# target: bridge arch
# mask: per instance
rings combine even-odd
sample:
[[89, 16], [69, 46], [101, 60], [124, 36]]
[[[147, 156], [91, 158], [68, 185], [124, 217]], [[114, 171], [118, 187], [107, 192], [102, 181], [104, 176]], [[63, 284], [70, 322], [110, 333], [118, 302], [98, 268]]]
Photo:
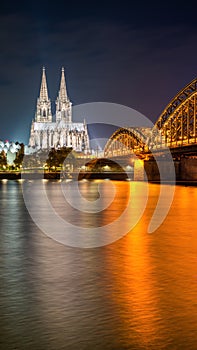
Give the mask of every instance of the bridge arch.
[[197, 132], [196, 128], [197, 124], [197, 78], [195, 78], [178, 93], [170, 102], [166, 107], [159, 117], [155, 124], [155, 128], [160, 130], [163, 139], [163, 143], [167, 146], [171, 148], [192, 144], [196, 143], [197, 136]]
[[143, 152], [148, 150], [148, 144], [150, 135], [149, 135], [151, 128], [134, 128], [130, 127], [126, 128], [127, 127], [123, 128], [120, 128], [113, 133], [110, 138], [107, 142], [104, 149], [104, 156], [107, 157], [111, 157], [123, 155], [134, 154], [132, 153], [138, 154], [142, 154]]
[[131, 127], [120, 128], [113, 133], [106, 144], [104, 151], [104, 156], [107, 157], [131, 154], [135, 153], [135, 154], [143, 156], [144, 153], [160, 150], [160, 151], [168, 149], [180, 148], [188, 151], [188, 146], [196, 147], [197, 143], [197, 77], [188, 84], [171, 100], [157, 120], [153, 128]]

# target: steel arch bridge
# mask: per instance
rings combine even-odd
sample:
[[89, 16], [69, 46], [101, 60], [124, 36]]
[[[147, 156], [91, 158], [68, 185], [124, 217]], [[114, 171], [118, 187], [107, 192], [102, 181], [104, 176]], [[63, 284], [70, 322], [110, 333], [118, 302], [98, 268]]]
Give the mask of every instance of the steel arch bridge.
[[121, 128], [114, 132], [106, 144], [104, 151], [104, 156], [119, 156], [131, 153], [136, 153], [141, 154], [153, 151], [158, 149], [163, 150], [167, 147], [171, 149], [179, 149], [188, 148], [188, 146], [196, 146], [196, 155], [197, 153], [197, 78], [195, 78], [174, 97], [166, 107], [157, 120], [153, 128]]
[[114, 132], [108, 141], [105, 146], [104, 152], [104, 156], [111, 157], [115, 157], [124, 155], [128, 155], [133, 153], [137, 154], [141, 154], [148, 151], [147, 138], [148, 140], [153, 129], [149, 128], [133, 128], [130, 127], [126, 128], [120, 128]]

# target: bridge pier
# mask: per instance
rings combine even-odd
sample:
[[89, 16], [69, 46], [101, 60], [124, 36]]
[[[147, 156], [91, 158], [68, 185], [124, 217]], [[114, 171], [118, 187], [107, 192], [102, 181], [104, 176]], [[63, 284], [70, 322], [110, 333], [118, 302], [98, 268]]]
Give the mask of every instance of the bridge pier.
[[[154, 160], [144, 160], [146, 161], [139, 160], [135, 160], [134, 163], [134, 180], [137, 181], [160, 181], [160, 175], [159, 168], [160, 170], [164, 181], [171, 181], [174, 179], [174, 175], [172, 166], [171, 162], [166, 160], [162, 160], [157, 162]], [[180, 162], [178, 161], [174, 161], [175, 175], [176, 173], [176, 180], [180, 180], [181, 179], [180, 166]], [[196, 175], [197, 175], [197, 171], [196, 170]], [[197, 176], [196, 177], [197, 180]]]
[[[162, 160], [157, 162], [157, 164], [155, 160], [144, 160], [146, 161], [138, 160], [134, 160], [134, 181], [160, 181], [160, 174], [159, 169], [161, 170], [163, 177], [163, 181], [169, 181], [173, 180], [173, 169], [170, 162], [166, 160]], [[181, 160], [174, 161], [174, 166], [176, 178], [176, 181], [197, 181], [197, 158], [181, 158]]]
[[193, 158], [181, 158], [180, 165], [180, 176], [182, 181], [197, 181], [197, 159]]
[[[137, 158], [134, 159], [130, 157], [114, 157], [114, 161], [121, 165], [121, 167], [127, 170], [127, 167], [133, 167], [133, 177], [134, 181], [145, 181], [160, 182], [160, 175], [159, 168], [162, 174], [162, 180], [169, 182], [173, 180], [186, 182], [194, 181], [192, 182], [197, 182], [197, 158], [190, 158], [182, 157], [178, 160], [173, 160], [174, 166], [174, 171], [172, 166], [172, 160], [168, 160], [167, 157], [160, 158], [157, 162], [153, 159], [148, 160], [144, 160]], [[176, 180], [174, 178], [174, 172], [175, 171]], [[132, 159], [132, 165], [130, 164]]]
[[134, 181], [144, 181], [146, 177], [145, 172], [144, 165], [144, 161], [139, 159], [135, 159], [134, 162]]
[[[179, 161], [174, 161], [174, 167], [173, 169], [172, 162], [173, 161], [163, 160], [155, 161], [150, 160], [152, 161], [145, 161], [145, 165], [144, 169], [146, 173], [148, 181], [160, 181], [160, 171], [162, 175], [162, 181], [168, 181], [179, 180], [180, 178], [180, 166]], [[175, 172], [175, 177], [174, 175]]]

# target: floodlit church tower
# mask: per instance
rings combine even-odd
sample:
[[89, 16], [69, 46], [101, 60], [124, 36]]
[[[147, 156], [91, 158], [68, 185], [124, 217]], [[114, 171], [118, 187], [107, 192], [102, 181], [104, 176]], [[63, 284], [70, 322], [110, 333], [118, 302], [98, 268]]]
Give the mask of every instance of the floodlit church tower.
[[62, 68], [61, 80], [60, 85], [59, 93], [56, 102], [56, 122], [61, 121], [61, 120], [67, 123], [71, 123], [72, 121], [72, 104], [69, 99], [67, 94], [66, 83], [65, 79], [64, 68]]
[[67, 93], [65, 77], [63, 67], [62, 69], [59, 93], [56, 102], [56, 121], [52, 121], [51, 102], [48, 96], [48, 92], [46, 79], [45, 68], [43, 68], [40, 92], [39, 98], [37, 100], [37, 107], [35, 115], [35, 120], [32, 121], [30, 132], [29, 144], [35, 151], [40, 150], [48, 150], [51, 148], [57, 149], [63, 147], [69, 147], [78, 152], [88, 152], [89, 148], [89, 140], [88, 129], [86, 123], [72, 121], [72, 104], [69, 99]]
[[40, 95], [38, 99], [37, 100], [37, 108], [35, 117], [35, 121], [38, 122], [52, 122], [51, 103], [50, 99], [48, 97], [47, 81], [46, 80], [45, 68], [43, 67], [41, 84], [40, 91]]

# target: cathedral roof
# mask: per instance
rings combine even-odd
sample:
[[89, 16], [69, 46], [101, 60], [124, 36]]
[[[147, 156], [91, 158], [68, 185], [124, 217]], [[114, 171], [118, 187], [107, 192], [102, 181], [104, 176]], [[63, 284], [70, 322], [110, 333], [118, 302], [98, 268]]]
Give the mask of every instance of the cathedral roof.
[[34, 122], [34, 131], [58, 131], [58, 132], [62, 130], [75, 131], [75, 130], [80, 131], [85, 131], [84, 124], [85, 123], [67, 123], [62, 120], [58, 122]]

